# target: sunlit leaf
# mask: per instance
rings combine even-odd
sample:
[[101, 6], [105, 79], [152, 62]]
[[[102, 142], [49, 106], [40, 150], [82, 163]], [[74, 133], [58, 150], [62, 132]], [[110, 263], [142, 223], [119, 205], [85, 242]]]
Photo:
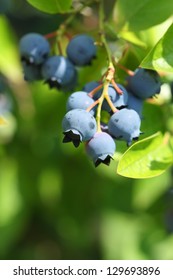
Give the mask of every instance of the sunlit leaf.
[[126, 30], [135, 31], [144, 30], [150, 27], [158, 24], [164, 21], [169, 17], [172, 15], [173, 7], [173, 1], [157, 0], [145, 0], [141, 1], [137, 0], [118, 0], [116, 5], [115, 8], [115, 20], [119, 26], [119, 28], [125, 28]]
[[156, 45], [151, 51], [144, 59], [141, 64], [141, 67], [152, 69], [161, 70], [159, 71], [173, 72], [173, 27], [173, 23], [169, 28], [165, 34], [159, 41]]
[[147, 48], [146, 47], [145, 41], [144, 43], [140, 38], [137, 37], [135, 33], [127, 31], [122, 31], [119, 33], [119, 37], [124, 39], [129, 42], [134, 44], [143, 48]]
[[169, 142], [169, 135], [163, 136], [160, 132], [153, 135], [136, 143], [129, 148], [124, 154], [120, 160], [118, 166], [117, 171], [120, 175], [131, 178], [147, 178], [157, 176], [163, 173], [173, 162], [173, 152]]
[[[143, 104], [142, 116], [141, 127], [141, 131], [144, 133], [140, 136], [141, 140], [154, 134], [158, 132], [159, 131], [165, 132], [165, 122], [163, 108], [160, 106], [156, 105], [159, 97], [154, 97]], [[158, 115], [159, 117], [159, 122], [158, 119]], [[160, 94], [156, 95], [159, 96], [159, 95]], [[154, 122], [154, 126], [153, 124]]]
[[39, 10], [44, 12], [53, 14], [60, 13], [64, 13], [68, 11], [70, 9], [71, 5], [71, 0], [38, 0], [27, 0], [28, 4], [29, 3]]

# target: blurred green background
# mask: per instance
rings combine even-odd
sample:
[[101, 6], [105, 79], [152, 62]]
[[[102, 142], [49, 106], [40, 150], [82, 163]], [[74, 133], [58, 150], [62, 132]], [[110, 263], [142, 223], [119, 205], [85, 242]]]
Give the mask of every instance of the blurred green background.
[[[112, 162], [110, 166], [99, 166], [96, 170], [85, 154], [84, 147], [76, 149], [69, 144], [62, 144], [61, 121], [65, 113], [65, 104], [68, 94], [49, 89], [43, 82], [37, 82], [30, 84], [24, 82], [18, 50], [18, 43], [21, 36], [28, 32], [38, 32], [45, 34], [56, 30], [63, 17], [58, 15], [51, 16], [40, 13], [21, 0], [0, 0], [0, 71], [2, 78], [1, 83], [2, 87], [1, 92], [7, 94], [11, 101], [10, 109], [3, 115], [8, 124], [0, 126], [0, 259], [173, 259], [173, 191], [171, 170], [166, 171], [163, 175], [155, 178], [139, 180], [120, 177], [116, 173], [116, 161]], [[103, 60], [96, 59], [93, 66], [94, 72], [89, 66], [79, 72], [79, 89], [85, 83], [100, 77], [100, 68], [104, 67], [105, 60], [103, 54]], [[80, 28], [92, 30], [91, 21], [86, 20]], [[79, 32], [79, 26], [74, 23], [70, 30], [71, 34]], [[158, 107], [159, 123], [163, 120]]]

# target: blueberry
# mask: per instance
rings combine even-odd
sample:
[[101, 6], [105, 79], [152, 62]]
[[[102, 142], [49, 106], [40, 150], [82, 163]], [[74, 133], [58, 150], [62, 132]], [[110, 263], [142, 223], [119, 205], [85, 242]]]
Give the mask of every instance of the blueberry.
[[139, 115], [141, 117], [142, 117], [143, 101], [143, 100], [137, 97], [132, 93], [128, 91], [128, 101], [127, 105], [128, 109], [132, 109], [136, 111]]
[[[114, 102], [116, 98], [116, 94], [117, 94], [115, 89], [110, 85], [109, 84], [108, 90], [108, 94], [112, 102]], [[108, 112], [111, 112], [111, 109], [109, 105], [106, 100], [104, 100], [102, 106], [102, 110], [104, 110]]]
[[30, 33], [25, 35], [20, 39], [19, 48], [22, 62], [23, 61], [24, 61], [29, 64], [34, 64], [38, 65], [43, 63], [48, 56], [50, 51], [50, 47], [48, 41], [40, 34], [34, 33]]
[[73, 91], [77, 85], [78, 81], [78, 74], [75, 68], [73, 68], [74, 72], [73, 79], [72, 79], [67, 83], [66, 84], [61, 86], [62, 90], [65, 92]]
[[[118, 83], [117, 84], [117, 85], [120, 89], [122, 92], [122, 94], [119, 94], [116, 92], [115, 100], [113, 102], [115, 107], [119, 109], [120, 109], [127, 106], [128, 100], [128, 93], [124, 86]], [[112, 85], [109, 87], [113, 87]]]
[[111, 135], [117, 139], [126, 141], [128, 146], [131, 144], [132, 140], [138, 140], [138, 138], [141, 132], [140, 131], [140, 127], [141, 121], [139, 116], [137, 112], [131, 109], [124, 108], [114, 113], [111, 117], [108, 123], [108, 128], [110, 135]]
[[[127, 106], [128, 97], [128, 93], [126, 89], [120, 84], [117, 84], [119, 88], [123, 91], [123, 94], [119, 95], [111, 83], [108, 88], [108, 94], [115, 107], [119, 109], [123, 107]], [[88, 92], [92, 91], [95, 88], [101, 84], [98, 82], [93, 81], [91, 82], [86, 84], [83, 89]], [[106, 112], [111, 112], [111, 109], [109, 105], [106, 100], [103, 101], [102, 110], [108, 111]], [[103, 89], [101, 89], [93, 95], [93, 99], [96, 100], [101, 96]]]
[[134, 76], [129, 76], [127, 79], [128, 85], [128, 89], [133, 92], [133, 94], [137, 96], [138, 98], [145, 99], [150, 98], [155, 95], [155, 94], [160, 92], [161, 83], [160, 78], [157, 72], [153, 70], [139, 68], [135, 70], [135, 72]]
[[80, 142], [90, 140], [96, 132], [97, 127], [95, 118], [88, 112], [86, 110], [80, 109], [74, 109], [69, 111], [68, 111], [64, 117], [62, 123], [63, 132], [65, 136], [63, 140], [64, 143], [69, 142], [73, 142], [74, 146], [77, 147], [79, 146]]
[[62, 56], [51, 56], [53, 57], [49, 57], [43, 65], [42, 68], [42, 75], [45, 80], [45, 83], [48, 83], [50, 87], [51, 88], [55, 87], [56, 88], [64, 90], [72, 90], [75, 86], [77, 82], [77, 72], [73, 64], [66, 58]]
[[104, 132], [108, 133], [108, 127], [107, 123], [103, 122], [101, 122], [100, 126], [101, 124], [101, 130]]
[[[86, 84], [85, 85], [83, 88], [83, 90], [87, 92], [88, 93], [89, 93], [93, 90], [100, 85], [100, 83], [96, 81], [92, 81], [90, 82], [89, 82]], [[93, 99], [96, 100], [101, 96], [103, 90], [102, 88], [96, 92], [93, 96]]]
[[24, 60], [22, 63], [23, 68], [24, 78], [27, 81], [34, 81], [41, 80], [42, 78], [41, 70], [41, 66], [39, 65], [31, 64], [27, 64]]
[[78, 66], [82, 66], [91, 64], [92, 59], [96, 56], [96, 46], [94, 45], [94, 41], [92, 37], [89, 36], [84, 34], [85, 35], [81, 34], [83, 35], [78, 35], [73, 38], [72, 38], [67, 47], [67, 55], [71, 62]]
[[[78, 91], [73, 93], [69, 96], [69, 97], [67, 101], [67, 106], [66, 104], [67, 111], [69, 111], [73, 109], [84, 109], [84, 110], [88, 108], [88, 107], [94, 103], [94, 100], [90, 97], [88, 96], [87, 92], [83, 91]], [[95, 108], [94, 108], [90, 111], [93, 115], [95, 112]]]
[[[126, 106], [127, 106], [128, 96], [128, 94], [126, 90], [121, 84], [117, 84], [119, 88], [123, 91], [123, 94], [120, 95], [115, 89], [112, 85], [109, 85], [108, 90], [108, 94], [112, 102], [116, 108], [120, 109]], [[109, 105], [105, 99], [103, 103], [102, 109], [108, 112], [111, 112], [111, 109]]]
[[100, 164], [102, 163], [108, 165], [110, 164], [110, 161], [115, 152], [116, 146], [114, 141], [112, 137], [108, 134], [104, 132], [98, 132], [94, 134], [93, 138], [90, 139], [86, 146], [86, 151], [93, 161], [96, 167]]

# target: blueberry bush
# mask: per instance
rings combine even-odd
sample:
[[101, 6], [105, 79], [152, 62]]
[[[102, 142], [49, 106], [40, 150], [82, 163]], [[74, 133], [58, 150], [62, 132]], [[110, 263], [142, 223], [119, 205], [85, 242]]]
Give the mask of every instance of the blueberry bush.
[[[76, 4], [72, 10], [72, 1], [50, 1], [49, 5], [45, 1], [27, 0], [31, 5], [44, 12], [54, 14], [67, 14], [66, 18], [60, 24], [57, 30], [45, 35], [34, 33], [28, 33], [21, 38], [19, 44], [19, 51], [22, 63], [25, 80], [32, 81], [42, 80], [52, 88], [56, 88], [71, 95], [68, 98], [66, 108], [70, 112], [65, 115], [62, 125], [62, 130], [65, 136], [63, 142], [67, 143], [72, 141], [76, 148], [82, 141], [87, 147], [90, 140], [95, 139], [94, 133], [99, 133], [100, 137], [105, 137], [105, 132], [116, 141], [122, 140], [127, 143], [128, 150], [117, 145], [117, 149], [111, 155], [107, 154], [108, 159], [101, 161], [99, 157], [95, 158], [97, 149], [101, 150], [102, 141], [98, 141], [98, 147], [92, 148], [95, 167], [99, 163], [110, 165], [110, 159], [116, 158], [118, 174], [128, 177], [137, 178], [145, 178], [159, 175], [173, 164], [173, 155], [171, 129], [166, 126], [157, 126], [151, 121], [148, 128], [142, 125], [145, 120], [151, 118], [148, 113], [143, 112], [148, 103], [158, 107], [158, 100], [163, 99], [160, 109], [165, 108], [164, 94], [160, 97], [161, 88], [164, 83], [169, 83], [171, 49], [169, 39], [172, 27], [169, 19], [171, 15], [169, 10], [172, 6], [172, 0], [168, 6], [162, 0], [159, 9], [164, 8], [161, 20], [155, 17], [147, 18], [149, 26], [145, 26], [146, 19], [142, 21], [139, 16], [139, 12], [143, 11], [149, 17], [148, 11], [152, 8], [146, 1], [143, 8], [133, 0], [129, 7], [128, 1], [112, 1], [113, 13], [111, 7], [106, 13], [104, 1], [88, 1]], [[94, 10], [97, 22], [96, 26], [90, 32], [86, 30], [78, 31], [69, 34], [69, 29], [73, 24], [76, 17], [90, 9], [90, 4]], [[155, 35], [154, 27], [163, 22], [170, 28], [164, 33], [158, 31], [153, 41], [151, 34], [151, 26]], [[81, 73], [86, 65], [93, 78], [86, 74], [87, 83], [82, 85]], [[89, 120], [85, 112], [77, 109], [82, 109], [93, 114], [96, 124]], [[130, 12], [125, 19], [126, 12], [135, 4], [136, 9], [130, 17]], [[155, 141], [159, 142], [155, 148], [151, 148]], [[63, 46], [62, 42], [66, 36], [68, 40]], [[102, 127], [102, 123], [107, 127], [106, 132]], [[108, 112], [107, 116], [103, 117], [103, 112]], [[54, 39], [50, 46], [49, 39]], [[143, 157], [139, 156], [142, 152]], [[163, 116], [159, 115], [159, 119]]]
[[[0, 258], [117, 258], [122, 259], [139, 258], [173, 258], [172, 247], [173, 217], [172, 191], [173, 139], [173, 28], [172, 18], [173, 1], [153, 0], [149, 1], [127, 0], [25, 0], [3, 0], [0, 4], [0, 187], [0, 238]], [[18, 247], [23, 248], [14, 255], [14, 249]], [[130, 237], [123, 236], [121, 232], [125, 232]]]

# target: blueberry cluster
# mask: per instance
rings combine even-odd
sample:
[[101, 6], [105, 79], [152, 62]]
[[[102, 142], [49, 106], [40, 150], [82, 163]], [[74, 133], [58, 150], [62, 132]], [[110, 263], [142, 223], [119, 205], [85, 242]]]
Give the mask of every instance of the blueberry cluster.
[[[133, 140], [138, 140], [141, 133], [140, 128], [141, 124], [143, 103], [145, 99], [152, 98], [155, 94], [160, 92], [160, 88], [161, 84], [159, 76], [156, 71], [139, 68], [132, 74], [127, 77], [125, 86], [115, 83], [113, 77], [114, 67], [107, 70], [111, 70], [111, 77], [106, 73], [101, 82], [92, 81], [83, 86], [81, 91], [73, 92], [68, 98], [66, 106], [66, 113], [62, 121], [62, 125], [64, 137], [63, 142], [65, 143], [72, 142], [75, 147], [79, 146], [81, 142], [85, 142], [86, 146], [86, 152], [93, 161], [96, 167], [101, 163], [109, 165], [116, 148], [115, 140], [122, 140], [126, 142], [129, 147]], [[73, 37], [68, 44], [66, 50], [66, 57], [62, 55], [52, 55], [50, 46], [48, 40], [42, 35], [35, 33], [31, 33], [22, 37], [20, 41], [20, 51], [25, 80], [30, 81], [43, 79], [50, 87], [72, 92], [77, 83], [78, 75], [76, 68], [91, 64], [92, 60], [96, 57], [97, 50], [92, 37], [84, 34]], [[106, 111], [108, 114], [107, 122], [102, 123], [101, 115], [101, 111]]]
[[34, 33], [30, 33], [23, 36], [20, 40], [19, 49], [23, 68], [24, 76], [25, 81], [31, 81], [42, 80], [50, 86], [50, 88], [55, 88], [60, 89], [64, 91], [70, 91], [74, 89], [77, 83], [78, 76], [77, 71], [75, 66], [84, 66], [90, 64], [92, 60], [96, 55], [96, 46], [94, 45], [94, 41], [90, 36], [86, 35], [79, 35], [72, 38], [68, 45], [66, 50], [67, 56], [59, 55], [51, 55], [51, 50], [50, 45], [48, 41], [45, 37], [40, 34]]
[[[128, 76], [126, 88], [122, 84], [109, 83], [106, 94], [108, 96], [108, 100], [105, 96], [105, 83], [103, 82], [92, 81], [86, 84], [81, 91], [74, 92], [68, 97], [66, 108], [67, 112], [63, 118], [62, 125], [64, 136], [63, 143], [72, 142], [76, 148], [81, 142], [85, 142], [86, 146], [86, 152], [93, 161], [96, 167], [101, 163], [109, 165], [112, 158], [115, 152], [116, 147], [115, 140], [124, 140], [129, 147], [133, 140], [138, 140], [141, 133], [140, 129], [143, 103], [145, 99], [153, 97], [157, 93], [159, 93], [161, 84], [159, 76], [155, 71], [138, 68], [134, 73], [134, 75]], [[108, 123], [102, 123], [98, 111], [98, 110], [102, 98], [101, 109], [109, 113]], [[111, 109], [115, 107], [115, 111]], [[112, 106], [109, 105], [111, 101]]]

